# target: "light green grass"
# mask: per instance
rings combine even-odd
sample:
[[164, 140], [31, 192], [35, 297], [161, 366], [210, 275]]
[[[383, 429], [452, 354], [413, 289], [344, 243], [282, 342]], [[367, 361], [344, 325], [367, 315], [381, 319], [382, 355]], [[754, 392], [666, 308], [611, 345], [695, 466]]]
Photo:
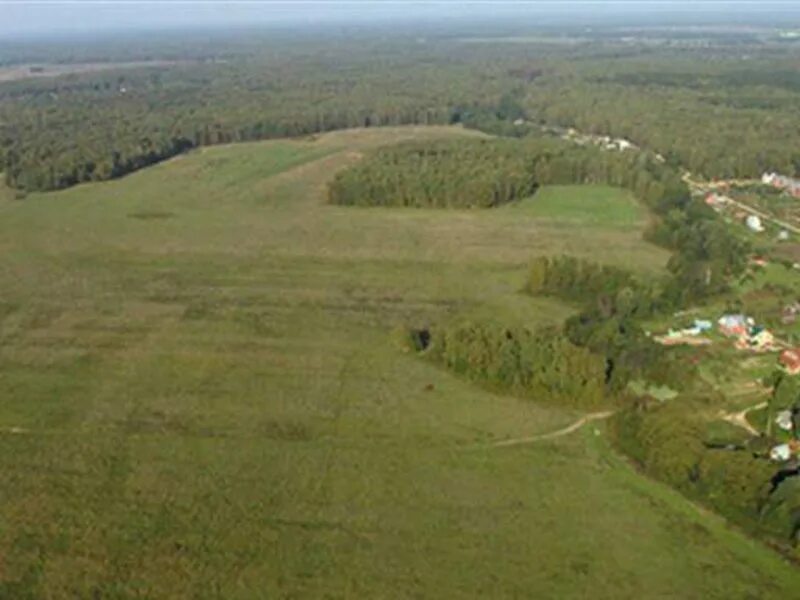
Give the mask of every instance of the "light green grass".
[[647, 219], [646, 211], [628, 191], [604, 185], [560, 185], [543, 187], [532, 197], [510, 206], [508, 209], [544, 219], [549, 219], [567, 226], [594, 226], [608, 228], [629, 228], [638, 225]]
[[527, 262], [534, 254], [568, 252], [653, 273], [664, 267], [665, 253], [640, 241], [641, 228], [571, 222], [575, 235], [564, 236], [565, 222], [516, 211], [355, 210], [325, 204], [324, 182], [371, 147], [403, 139], [468, 134], [458, 129], [410, 128], [336, 133], [318, 139], [216, 147], [116, 180], [0, 205], [0, 597], [385, 598], [531, 597], [544, 598], [787, 598], [798, 588], [798, 575], [773, 554], [697, 511], [678, 495], [635, 474], [590, 433], [530, 447], [490, 448], [489, 442], [559, 429], [578, 417], [572, 412], [487, 393], [393, 347], [389, 333], [397, 323], [425, 324], [469, 313], [532, 325], [559, 322], [572, 308], [520, 295]]

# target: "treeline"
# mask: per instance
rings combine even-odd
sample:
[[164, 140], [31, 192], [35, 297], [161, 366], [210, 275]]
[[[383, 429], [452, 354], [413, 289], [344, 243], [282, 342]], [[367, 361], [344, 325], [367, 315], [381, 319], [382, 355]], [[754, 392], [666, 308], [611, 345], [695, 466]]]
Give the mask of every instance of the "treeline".
[[581, 308], [578, 313], [565, 321], [564, 333], [572, 343], [602, 357], [605, 363], [605, 382], [610, 391], [621, 392], [634, 380], [645, 380], [678, 388], [691, 387], [696, 368], [687, 362], [685, 353], [679, 349], [667, 349], [652, 342], [640, 325], [640, 321], [658, 314], [674, 310], [676, 304], [667, 297], [667, 280], [641, 280], [626, 270], [567, 256], [554, 257], [538, 257], [532, 261], [524, 289], [530, 294], [556, 297], [576, 304]]
[[657, 212], [666, 212], [672, 208], [682, 208], [689, 203], [689, 191], [675, 171], [663, 167], [644, 154], [604, 152], [596, 148], [582, 147], [551, 137], [532, 134], [520, 139], [467, 139], [432, 142], [412, 142], [382, 149], [355, 166], [338, 174], [329, 187], [329, 198], [332, 203], [391, 206], [440, 206], [461, 207], [468, 206], [493, 207], [530, 195], [539, 185], [554, 184], [603, 183], [628, 188]]
[[[793, 141], [800, 133], [795, 115], [800, 92], [790, 59], [762, 55], [762, 47], [747, 47], [752, 59], [747, 66], [717, 50], [711, 62], [700, 49], [690, 56], [649, 48], [639, 60], [636, 47], [533, 45], [467, 45], [454, 38], [420, 43], [415, 35], [347, 37], [319, 34], [295, 39], [283, 36], [185, 43], [181, 39], [163, 40], [143, 53], [130, 50], [128, 59], [167, 59], [175, 64], [94, 72], [0, 83], [0, 165], [12, 186], [32, 190], [51, 189], [118, 176], [192, 147], [275, 137], [297, 136], [343, 128], [388, 125], [461, 123], [507, 137], [525, 137], [543, 123], [629, 138], [641, 146], [661, 153], [669, 163], [709, 177], [757, 176], [764, 170], [800, 173], [800, 153]], [[84, 52], [55, 50], [52, 62], [102, 56], [125, 61], [123, 50], [96, 46]]]
[[460, 121], [462, 114], [496, 104], [517, 79], [502, 66], [478, 65], [473, 60], [453, 60], [447, 52], [397, 41], [326, 39], [291, 40], [285, 37], [277, 41], [254, 43], [246, 54], [227, 56], [223, 45], [218, 53], [226, 59], [182, 62], [170, 66], [133, 68], [82, 73], [61, 77], [0, 83], [0, 161], [9, 185], [28, 190], [45, 190], [116, 177], [194, 147], [261, 139], [299, 136], [345, 128], [424, 124], [446, 124]]
[[328, 196], [331, 203], [342, 205], [428, 207], [495, 207], [533, 194], [537, 186], [529, 161], [518, 143], [507, 140], [461, 140], [403, 144], [382, 149], [355, 166], [338, 174], [328, 186]]
[[605, 365], [599, 357], [584, 349], [576, 346], [554, 329], [532, 330], [520, 327], [508, 328], [489, 322], [460, 322], [419, 332], [409, 331], [404, 334], [410, 347], [418, 351], [424, 350], [427, 358], [470, 380], [495, 390], [537, 400], [575, 408], [590, 409], [605, 405], [608, 401], [605, 388]]

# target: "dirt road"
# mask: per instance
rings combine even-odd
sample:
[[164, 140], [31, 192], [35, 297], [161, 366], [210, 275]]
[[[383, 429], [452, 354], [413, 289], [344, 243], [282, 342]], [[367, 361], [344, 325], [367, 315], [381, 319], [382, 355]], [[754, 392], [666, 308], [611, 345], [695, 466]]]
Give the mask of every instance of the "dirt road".
[[582, 417], [567, 427], [551, 432], [528, 437], [508, 439], [492, 444], [495, 447], [505, 447], [525, 444], [555, 439], [568, 435], [576, 431], [589, 422], [606, 419], [613, 415], [616, 411], [605, 411], [603, 412], [591, 413]]
[[749, 412], [767, 407], [767, 402], [764, 401], [735, 413], [721, 413], [720, 417], [727, 422], [747, 430], [752, 435], [757, 437], [762, 434], [757, 430], [747, 421], [746, 417]]

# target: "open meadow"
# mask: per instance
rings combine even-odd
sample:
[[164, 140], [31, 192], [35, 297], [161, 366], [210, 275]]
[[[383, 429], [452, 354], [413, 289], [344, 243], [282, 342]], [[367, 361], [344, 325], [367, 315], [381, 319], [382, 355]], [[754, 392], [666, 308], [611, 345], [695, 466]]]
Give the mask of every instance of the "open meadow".
[[473, 313], [523, 325], [560, 324], [574, 307], [521, 294], [526, 266], [534, 255], [566, 253], [657, 275], [669, 256], [640, 238], [648, 216], [628, 192], [600, 186], [542, 188], [535, 197], [495, 210], [434, 210], [342, 207], [326, 204], [326, 183], [333, 175], [379, 145], [410, 139], [479, 135], [456, 127], [410, 127], [343, 131], [312, 138], [208, 147], [110, 182], [89, 184], [15, 200], [0, 194], [0, 598], [353, 598], [460, 597], [597, 598], [790, 598], [800, 586], [798, 569], [670, 489], [641, 476], [609, 448], [600, 421], [557, 439], [503, 448], [492, 443], [562, 429], [581, 414], [487, 392], [395, 347], [389, 334], [397, 324], [421, 325]]

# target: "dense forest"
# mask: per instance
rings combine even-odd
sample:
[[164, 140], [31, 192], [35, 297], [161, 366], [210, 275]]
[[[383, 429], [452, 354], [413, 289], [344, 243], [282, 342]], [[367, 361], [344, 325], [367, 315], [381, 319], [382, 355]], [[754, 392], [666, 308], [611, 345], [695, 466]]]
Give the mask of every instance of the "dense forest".
[[356, 166], [341, 173], [329, 184], [329, 199], [331, 203], [347, 205], [431, 207], [494, 207], [532, 195], [537, 187], [529, 156], [518, 142], [510, 140], [468, 140], [427, 143], [412, 143], [389, 147], [379, 151]]
[[727, 58], [704, 62], [667, 54], [615, 61], [590, 60], [538, 81], [537, 85], [527, 87], [523, 104], [526, 111], [544, 123], [573, 127], [590, 133], [619, 135], [660, 153], [671, 163], [708, 178], [755, 178], [767, 170], [788, 173], [800, 173], [800, 151], [791, 141], [800, 134], [800, 124], [795, 117], [800, 101], [800, 74], [795, 68], [796, 60], [777, 57], [758, 58], [763, 49], [755, 48], [750, 58], [741, 58], [741, 49]]
[[[540, 126], [576, 127], [587, 132], [623, 136], [665, 157], [668, 162], [707, 177], [753, 177], [768, 169], [789, 173], [800, 172], [800, 151], [793, 142], [800, 131], [795, 115], [800, 98], [795, 46], [764, 42], [751, 36], [714, 38], [706, 45], [638, 45], [601, 34], [574, 44], [547, 43], [546, 38], [532, 43], [472, 43], [466, 37], [384, 32], [384, 36], [318, 34], [314, 36], [251, 35], [236, 39], [190, 43], [163, 37], [149, 43], [147, 51], [112, 52], [105, 60], [162, 60], [169, 64], [105, 70], [0, 83], [0, 167], [9, 185], [26, 190], [45, 190], [116, 177], [197, 146], [276, 137], [297, 136], [340, 128], [420, 123], [476, 123], [476, 116], [490, 114], [501, 134], [523, 135]], [[62, 61], [98, 60], [104, 56], [101, 42], [82, 49], [58, 49]], [[0, 47], [0, 64], [43, 59], [42, 50]]]
[[519, 77], [509, 65], [493, 65], [495, 53], [470, 52], [454, 57], [435, 44], [419, 46], [404, 38], [385, 42], [367, 38], [355, 42], [330, 38], [319, 41], [304, 37], [295, 41], [283, 38], [243, 46], [217, 47], [217, 54], [177, 60], [174, 47], [167, 45], [166, 55], [174, 65], [119, 69], [0, 83], [0, 171], [4, 168], [8, 185], [28, 190], [60, 189], [81, 182], [115, 178], [193, 147], [279, 137], [299, 136], [343, 128], [412, 124], [445, 124], [460, 121], [463, 115], [495, 105]]

